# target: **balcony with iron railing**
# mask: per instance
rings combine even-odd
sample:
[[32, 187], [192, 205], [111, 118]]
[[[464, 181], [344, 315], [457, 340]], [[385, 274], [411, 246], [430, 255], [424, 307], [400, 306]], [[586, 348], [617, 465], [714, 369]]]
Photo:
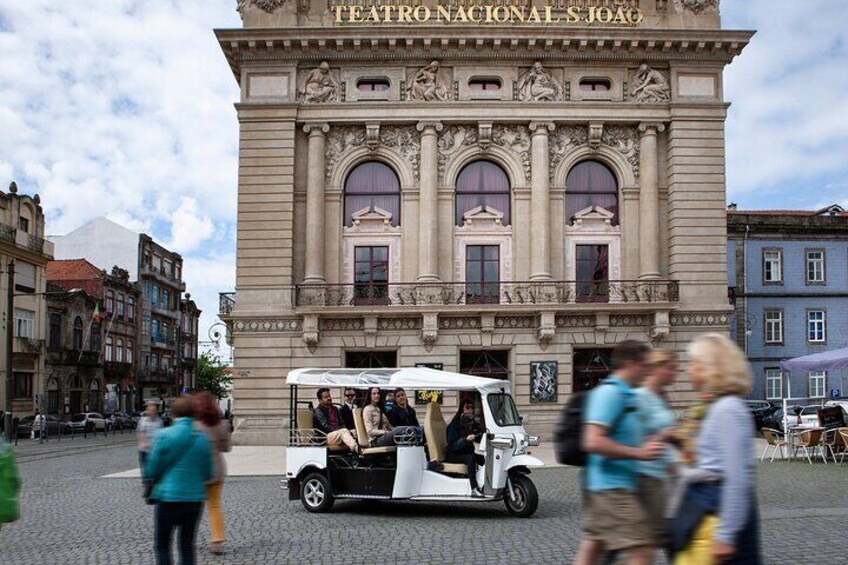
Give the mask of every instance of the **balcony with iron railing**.
[[534, 309], [540, 307], [565, 310], [606, 308], [611, 310], [622, 309], [650, 309], [660, 306], [670, 307], [679, 301], [678, 281], [669, 280], [634, 280], [630, 281], [550, 281], [496, 282], [349, 284], [299, 285], [294, 288], [293, 303], [297, 309], [318, 310], [358, 307], [402, 309], [437, 308], [441, 310], [494, 309]]
[[220, 292], [219, 295], [219, 316], [223, 317], [231, 315], [233, 310], [235, 306], [236, 294], [235, 292]]
[[154, 369], [147, 368], [139, 371], [138, 376], [139, 383], [169, 383], [173, 382], [176, 375], [177, 374], [175, 370], [170, 368]]
[[100, 365], [101, 357], [99, 351], [71, 349], [63, 348], [61, 349], [48, 349], [46, 360], [47, 364], [57, 366], [61, 365], [66, 366], [83, 366], [94, 367]]
[[35, 253], [48, 255], [52, 257], [54, 252], [54, 245], [50, 241], [29, 233], [21, 229], [17, 229], [10, 225], [0, 223], [0, 240], [18, 247]]
[[133, 363], [113, 361], [106, 361], [103, 365], [104, 377], [108, 379], [119, 380], [131, 377]]
[[178, 288], [182, 291], [185, 291], [186, 287], [186, 283], [166, 269], [142, 263], [140, 270], [141, 274], [153, 277], [166, 285]]

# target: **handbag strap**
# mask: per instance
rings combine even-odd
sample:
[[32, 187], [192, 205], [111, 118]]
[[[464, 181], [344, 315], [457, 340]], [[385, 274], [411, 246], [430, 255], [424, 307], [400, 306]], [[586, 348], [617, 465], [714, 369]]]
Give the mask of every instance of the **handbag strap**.
[[180, 461], [191, 448], [197, 436], [196, 432], [192, 428], [190, 438], [185, 443], [181, 449], [177, 452], [176, 456], [172, 458], [160, 472], [157, 477], [153, 480], [151, 488], [155, 486], [162, 478], [166, 473], [169, 470]]

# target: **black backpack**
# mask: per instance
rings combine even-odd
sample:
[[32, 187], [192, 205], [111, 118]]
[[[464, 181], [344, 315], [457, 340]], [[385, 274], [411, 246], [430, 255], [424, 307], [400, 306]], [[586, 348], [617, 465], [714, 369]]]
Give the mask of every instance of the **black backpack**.
[[[585, 390], [573, 394], [567, 404], [562, 410], [554, 432], [554, 446], [556, 462], [560, 464], [581, 467], [585, 467], [588, 459], [587, 454], [582, 448], [583, 418], [586, 403], [591, 390]], [[617, 426], [626, 410], [623, 410], [621, 415], [616, 418], [612, 428]], [[603, 380], [598, 386], [613, 384]]]

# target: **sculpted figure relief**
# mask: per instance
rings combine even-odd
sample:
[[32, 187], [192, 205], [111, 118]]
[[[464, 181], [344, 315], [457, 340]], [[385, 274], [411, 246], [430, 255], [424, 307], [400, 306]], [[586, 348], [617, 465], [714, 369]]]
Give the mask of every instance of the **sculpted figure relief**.
[[243, 14], [245, 8], [248, 4], [252, 4], [269, 13], [273, 12], [289, 0], [238, 0], [237, 11], [241, 14]]
[[719, 0], [675, 0], [678, 7], [682, 7], [696, 14], [699, 14], [708, 9], [718, 9]]
[[639, 69], [634, 78], [634, 85], [631, 94], [636, 102], [665, 102], [670, 100], [670, 88], [668, 80], [659, 71], [652, 69], [646, 64], [642, 64]]
[[556, 83], [549, 73], [545, 70], [541, 62], [536, 61], [530, 69], [524, 72], [519, 78], [517, 84], [517, 89], [518, 99], [524, 101], [552, 101], [556, 99], [558, 88]]
[[425, 66], [416, 73], [407, 86], [407, 99], [415, 101], [444, 101], [449, 99], [449, 94], [447, 88], [440, 79], [439, 74], [440, 65], [438, 61], [432, 61], [429, 65]]
[[339, 83], [331, 73], [328, 63], [322, 62], [317, 68], [312, 70], [307, 76], [300, 94], [303, 101], [309, 103], [322, 103], [338, 101], [341, 88]]

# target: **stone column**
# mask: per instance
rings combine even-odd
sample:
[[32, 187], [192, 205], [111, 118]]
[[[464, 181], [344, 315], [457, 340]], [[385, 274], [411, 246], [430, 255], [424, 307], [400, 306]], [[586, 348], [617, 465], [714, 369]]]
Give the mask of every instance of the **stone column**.
[[641, 123], [639, 127], [640, 135], [640, 216], [639, 224], [640, 228], [640, 279], [660, 279], [659, 260], [659, 247], [660, 243], [659, 222], [658, 158], [657, 139], [658, 132], [663, 132], [666, 126], [656, 123]]
[[418, 265], [418, 275], [417, 280], [421, 282], [439, 282], [438, 267], [438, 151], [437, 145], [438, 134], [443, 128], [441, 122], [419, 122], [416, 129], [421, 132], [420, 167]]
[[307, 123], [303, 129], [308, 135], [307, 201], [306, 212], [305, 272], [304, 284], [325, 284], [324, 268], [325, 246], [325, 164], [326, 135], [330, 126], [326, 123]]
[[532, 228], [531, 245], [531, 280], [551, 280], [551, 263], [550, 259], [551, 239], [550, 212], [551, 201], [550, 196], [549, 133], [553, 131], [556, 126], [551, 122], [531, 122], [529, 127], [531, 132], [531, 218], [530, 224]]

